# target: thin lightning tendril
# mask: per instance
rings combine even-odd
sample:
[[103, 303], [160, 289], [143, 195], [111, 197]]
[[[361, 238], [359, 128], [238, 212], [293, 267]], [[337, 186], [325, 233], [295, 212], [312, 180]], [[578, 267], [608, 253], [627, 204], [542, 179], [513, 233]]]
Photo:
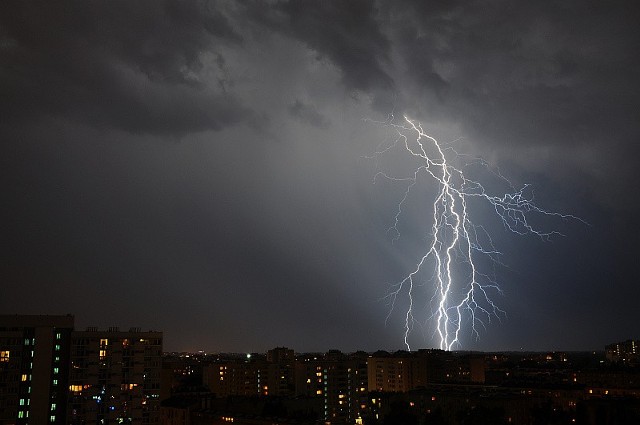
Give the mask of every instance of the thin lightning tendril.
[[[431, 320], [435, 321], [435, 331], [440, 349], [450, 350], [460, 345], [460, 336], [464, 321], [469, 321], [474, 337], [479, 338], [478, 326], [485, 327], [485, 322], [490, 322], [492, 317], [500, 318], [506, 314], [491, 300], [490, 295], [501, 291], [496, 281], [491, 275], [481, 272], [478, 267], [478, 256], [488, 256], [491, 262], [500, 264], [497, 251], [489, 234], [483, 226], [474, 224], [470, 218], [468, 200], [479, 199], [490, 204], [506, 229], [519, 235], [532, 234], [544, 240], [561, 233], [554, 231], [541, 231], [530, 223], [530, 215], [543, 215], [583, 221], [575, 216], [546, 211], [536, 205], [527, 185], [518, 190], [499, 172], [492, 172], [496, 177], [508, 185], [511, 191], [500, 196], [490, 195], [481, 183], [466, 177], [462, 169], [457, 168], [447, 160], [447, 154], [462, 157], [450, 147], [445, 148], [433, 137], [425, 133], [421, 124], [405, 116], [403, 124], [394, 123], [391, 115], [387, 122], [379, 123], [392, 128], [398, 137], [388, 146], [379, 150], [370, 158], [379, 157], [396, 147], [402, 148], [421, 163], [410, 177], [398, 178], [383, 172], [375, 173], [374, 182], [378, 178], [407, 183], [405, 192], [398, 204], [393, 224], [389, 230], [394, 232], [393, 241], [399, 240], [400, 234], [398, 227], [403, 210], [421, 175], [425, 175], [436, 181], [438, 188], [432, 207], [431, 239], [427, 249], [411, 272], [391, 287], [387, 296], [390, 306], [387, 320], [394, 309], [397, 300], [403, 293], [407, 293], [408, 305], [404, 318], [404, 343], [410, 351], [409, 336], [417, 322], [414, 315], [416, 287], [422, 285], [418, 277], [429, 264], [435, 265], [431, 280], [434, 284]], [[462, 278], [459, 274], [454, 275], [454, 267], [460, 263], [466, 264], [467, 276]], [[489, 169], [484, 161], [477, 159], [473, 161]]]

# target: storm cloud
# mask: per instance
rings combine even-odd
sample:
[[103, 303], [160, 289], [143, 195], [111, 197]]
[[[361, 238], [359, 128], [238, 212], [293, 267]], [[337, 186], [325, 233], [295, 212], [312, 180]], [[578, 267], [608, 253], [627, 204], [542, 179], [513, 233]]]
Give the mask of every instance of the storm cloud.
[[[216, 50], [217, 45], [228, 44], [241, 45], [242, 39], [230, 26], [226, 18], [214, 8], [203, 3], [174, 1], [120, 2], [109, 3], [73, 1], [55, 5], [48, 2], [9, 2], [3, 5], [1, 42], [2, 72], [2, 114], [13, 119], [30, 122], [43, 116], [61, 117], [101, 127], [110, 127], [136, 133], [183, 135], [194, 131], [217, 130], [246, 118], [250, 111], [238, 99], [221, 88], [225, 79], [224, 59]], [[205, 51], [215, 59], [213, 68], [217, 78], [206, 82], [202, 80], [203, 56]]]
[[[484, 158], [519, 185], [531, 184], [540, 205], [582, 217], [588, 224], [572, 221], [554, 223], [564, 235], [547, 244], [535, 238], [517, 238], [496, 226], [495, 240], [506, 266], [497, 268], [505, 295], [498, 300], [508, 319], [489, 324], [479, 340], [465, 334], [463, 349], [597, 349], [614, 340], [639, 337], [635, 312], [639, 235], [633, 226], [640, 205], [635, 195], [639, 168], [640, 110], [638, 6], [628, 2], [480, 2], [272, 1], [163, 1], [129, 2], [65, 1], [9, 1], [0, 3], [0, 173], [3, 189], [0, 309], [8, 313], [75, 313], [79, 326], [142, 326], [166, 331], [166, 349], [261, 350], [280, 344], [303, 350], [401, 348], [403, 320], [383, 300], [389, 286], [403, 277], [423, 252], [429, 229], [421, 191], [402, 217], [402, 238], [395, 244], [388, 232], [406, 186], [372, 178], [385, 167], [405, 164], [401, 159], [371, 160], [372, 153], [389, 144], [389, 131], [370, 121], [401, 120], [404, 113], [422, 122], [428, 132], [463, 153]], [[433, 346], [429, 324], [425, 322], [413, 346]]]

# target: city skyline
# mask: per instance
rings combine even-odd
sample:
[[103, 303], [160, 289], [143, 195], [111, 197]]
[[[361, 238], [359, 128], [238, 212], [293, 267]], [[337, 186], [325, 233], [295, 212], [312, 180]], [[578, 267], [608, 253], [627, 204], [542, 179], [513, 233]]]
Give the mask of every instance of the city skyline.
[[[502, 292], [492, 298], [505, 313], [474, 333], [463, 331], [458, 349], [484, 351], [572, 351], [602, 349], [607, 343], [640, 337], [637, 318], [639, 234], [632, 224], [640, 209], [635, 187], [640, 179], [640, 85], [636, 77], [640, 39], [635, 20], [638, 4], [569, 1], [561, 4], [513, 4], [503, 1], [480, 4], [357, 1], [187, 2], [169, 0], [157, 2], [7, 2], [0, 5], [0, 175], [5, 188], [1, 220], [0, 311], [4, 314], [75, 314], [77, 329], [139, 326], [165, 332], [165, 351], [260, 352], [278, 345], [302, 351], [403, 349], [405, 299], [391, 312], [385, 296], [421, 258], [430, 231], [428, 198], [434, 187], [424, 184], [399, 221], [399, 240], [390, 230], [407, 185], [375, 178], [378, 172], [410, 173], [415, 170], [399, 155], [371, 158], [391, 142], [389, 131], [376, 123], [407, 114], [444, 145], [488, 164], [487, 172], [506, 175], [517, 189], [529, 183], [538, 206], [582, 219], [539, 224], [560, 232], [549, 240], [512, 235], [484, 209], [476, 211], [501, 254], [494, 270]], [[439, 346], [429, 314], [429, 299], [419, 299], [424, 312], [410, 337], [414, 349]], [[425, 288], [434, 283], [425, 277], [418, 283]]]

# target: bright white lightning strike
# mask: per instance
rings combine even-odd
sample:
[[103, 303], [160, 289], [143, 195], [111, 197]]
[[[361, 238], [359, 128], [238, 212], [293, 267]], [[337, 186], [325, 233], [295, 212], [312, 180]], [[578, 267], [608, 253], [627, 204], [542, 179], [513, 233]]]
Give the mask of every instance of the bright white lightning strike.
[[[561, 233], [554, 231], [540, 231], [530, 223], [533, 215], [544, 215], [581, 220], [573, 216], [546, 211], [534, 204], [532, 195], [527, 195], [527, 185], [517, 191], [500, 173], [493, 173], [511, 188], [511, 192], [497, 196], [489, 194], [482, 184], [466, 177], [462, 169], [452, 165], [447, 156], [460, 157], [452, 148], [445, 148], [434, 138], [425, 133], [421, 125], [405, 116], [403, 125], [396, 124], [391, 120], [383, 124], [394, 129], [397, 135], [394, 143], [375, 154], [380, 156], [397, 146], [404, 148], [420, 164], [410, 177], [398, 178], [379, 171], [376, 176], [407, 183], [406, 191], [399, 203], [392, 228], [399, 238], [398, 224], [406, 203], [419, 178], [425, 175], [435, 181], [437, 189], [432, 208], [430, 239], [423, 255], [419, 258], [415, 267], [406, 277], [393, 286], [387, 297], [391, 304], [390, 315], [399, 296], [406, 294], [408, 302], [405, 318], [404, 343], [410, 351], [409, 336], [416, 322], [414, 312], [417, 307], [416, 287], [425, 283], [418, 278], [428, 267], [433, 266], [433, 276], [430, 280], [434, 287], [431, 302], [432, 314], [430, 318], [435, 324], [435, 333], [441, 350], [451, 350], [460, 344], [460, 334], [464, 323], [469, 323], [473, 334], [479, 338], [477, 326], [482, 326], [493, 317], [499, 317], [505, 313], [490, 299], [491, 293], [499, 293], [500, 289], [492, 276], [479, 270], [479, 257], [484, 256], [496, 263], [499, 252], [494, 248], [491, 238], [483, 226], [472, 223], [468, 203], [474, 198], [490, 205], [507, 230], [519, 234], [532, 234], [544, 239]], [[477, 160], [481, 164], [487, 166], [483, 161]]]

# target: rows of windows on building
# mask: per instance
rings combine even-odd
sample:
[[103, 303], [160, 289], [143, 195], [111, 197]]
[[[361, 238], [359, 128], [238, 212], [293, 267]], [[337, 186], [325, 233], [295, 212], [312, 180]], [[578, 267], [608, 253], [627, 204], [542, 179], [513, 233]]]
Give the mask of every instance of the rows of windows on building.
[[[362, 424], [365, 417], [378, 421], [390, 402], [379, 394], [403, 394], [437, 385], [456, 385], [471, 386], [491, 383], [487, 387], [520, 385], [533, 377], [535, 386], [541, 384], [539, 370], [533, 370], [532, 374], [519, 367], [517, 377], [512, 368], [502, 366], [512, 361], [497, 355], [490, 358], [480, 353], [456, 354], [439, 350], [420, 350], [413, 352], [358, 352], [346, 354], [336, 350], [321, 353], [295, 354], [291, 348], [277, 347], [264, 354], [253, 353], [248, 355], [162, 354], [163, 333], [132, 328], [126, 331], [117, 328], [74, 330], [74, 316], [10, 316], [0, 316], [0, 424], [209, 424], [238, 420], [225, 411], [231, 398], [270, 399], [287, 400], [289, 411], [303, 412], [299, 418], [335, 424]], [[603, 382], [603, 375], [597, 371], [576, 373], [565, 367], [567, 356], [561, 353], [549, 353], [539, 358], [541, 364], [558, 364], [553, 370], [564, 375], [557, 378], [564, 383]], [[628, 365], [637, 363], [637, 341], [630, 340], [605, 347], [606, 359], [613, 363]], [[412, 403], [427, 412], [443, 400], [434, 393]], [[256, 415], [281, 415], [282, 405], [262, 404]], [[612, 389], [595, 385], [584, 391], [590, 396], [607, 396]], [[575, 410], [577, 398], [565, 399], [568, 407]], [[628, 387], [628, 382], [621, 382], [618, 388]]]
[[[438, 350], [428, 350], [345, 354], [335, 350], [324, 353], [294, 354], [293, 350], [282, 347], [268, 351], [265, 355], [255, 353], [247, 356], [175, 354], [165, 356], [164, 368], [185, 378], [200, 374], [205, 385], [201, 390], [177, 392], [163, 403], [161, 414], [168, 424], [188, 423], [179, 420], [191, 415], [191, 424], [218, 423], [211, 421], [221, 418], [243, 424], [269, 424], [270, 418], [286, 414], [290, 423], [315, 423], [319, 420], [325, 424], [382, 424], [393, 423], [394, 406], [405, 406], [406, 411], [395, 412], [397, 420], [402, 420], [402, 414], [415, 413], [416, 423], [476, 423], [462, 418], [482, 412], [491, 412], [495, 416], [482, 423], [531, 424], [535, 415], [554, 415], [563, 420], [558, 423], [618, 424], [616, 415], [640, 407], [640, 368], [630, 373], [626, 363], [605, 362], [604, 352], [566, 353], [561, 352], [529, 353], [455, 353]], [[633, 407], [602, 404], [603, 398], [607, 400], [634, 399]], [[250, 421], [245, 418], [262, 415], [263, 422]], [[279, 402], [259, 402], [272, 396]], [[602, 422], [602, 414], [611, 419]], [[243, 405], [241, 400], [252, 400]]]
[[[170, 362], [162, 360], [162, 332], [141, 332], [137, 327], [122, 332], [119, 328], [74, 330], [74, 316], [11, 316], [0, 316], [0, 423], [13, 424], [78, 424], [161, 423], [160, 401], [169, 398], [175, 370]], [[292, 349], [278, 347], [265, 353], [239, 358], [210, 359], [206, 366], [199, 364], [200, 381], [209, 393], [220, 398], [231, 396], [264, 396], [312, 398], [321, 404], [321, 415], [326, 421], [355, 423], [363, 406], [368, 402], [369, 391], [406, 391], [439, 376], [471, 382], [482, 382], [482, 363], [467, 358], [462, 362], [439, 350], [425, 350], [408, 356], [358, 352], [347, 355], [335, 350], [322, 354], [295, 355]]]
[[126, 423], [159, 424], [160, 392], [160, 376], [162, 356], [162, 332], [142, 332], [138, 327], [125, 331], [115, 328], [100, 330], [91, 327], [84, 331], [74, 330], [74, 317], [70, 315], [62, 316], [39, 316], [1, 315], [0, 320], [0, 424], [111, 424]]
[[632, 340], [626, 340], [626, 341], [610, 344], [605, 347], [605, 355], [608, 362], [632, 365], [640, 364], [640, 341]]
[[438, 350], [421, 350], [412, 353], [404, 352], [389, 353], [380, 351], [371, 354], [362, 351], [348, 354], [335, 350], [322, 353], [295, 355], [293, 350], [282, 347], [268, 351], [265, 357], [253, 355], [246, 358], [229, 359], [204, 366], [202, 373], [204, 386], [218, 396], [271, 396], [303, 399], [316, 398], [322, 401], [322, 419], [327, 422], [338, 423], [358, 423], [364, 410], [370, 410], [372, 392], [403, 392], [422, 387], [428, 382], [482, 383], [484, 379], [484, 358], [478, 355], [455, 356], [451, 353]]

